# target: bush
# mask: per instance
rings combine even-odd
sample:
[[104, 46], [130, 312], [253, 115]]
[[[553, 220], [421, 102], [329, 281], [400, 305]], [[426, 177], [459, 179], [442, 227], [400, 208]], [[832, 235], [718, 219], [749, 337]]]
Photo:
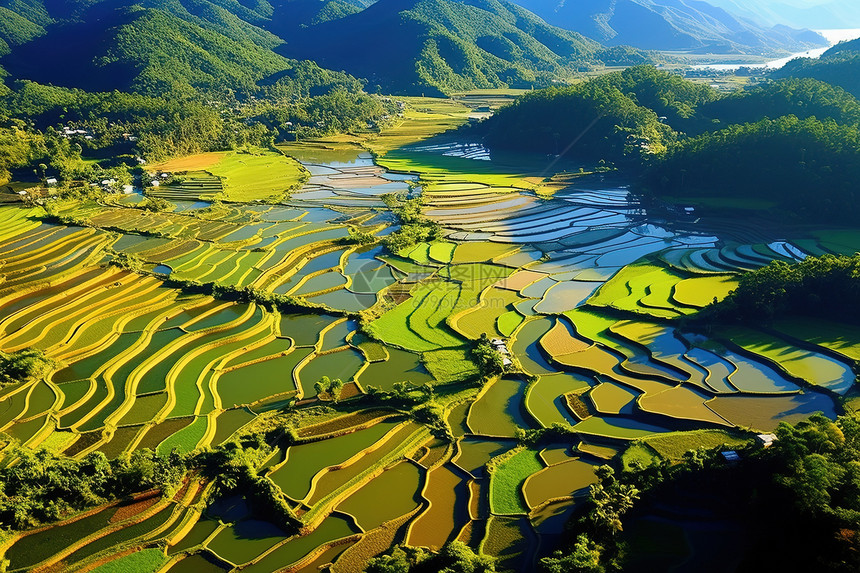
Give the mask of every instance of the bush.
[[46, 356], [42, 350], [34, 349], [23, 349], [12, 353], [0, 352], [0, 386], [11, 384], [32, 379], [44, 378], [56, 365], [54, 361]]

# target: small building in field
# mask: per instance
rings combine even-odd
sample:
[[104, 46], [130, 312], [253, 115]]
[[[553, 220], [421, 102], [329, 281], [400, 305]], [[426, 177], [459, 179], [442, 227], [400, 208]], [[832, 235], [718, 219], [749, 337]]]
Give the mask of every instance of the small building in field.
[[47, 186], [55, 186], [58, 184], [58, 180], [55, 178], [47, 178], [46, 181]]
[[756, 440], [758, 444], [765, 448], [772, 446], [774, 442], [778, 439], [776, 435], [772, 433], [765, 434], [756, 434]]

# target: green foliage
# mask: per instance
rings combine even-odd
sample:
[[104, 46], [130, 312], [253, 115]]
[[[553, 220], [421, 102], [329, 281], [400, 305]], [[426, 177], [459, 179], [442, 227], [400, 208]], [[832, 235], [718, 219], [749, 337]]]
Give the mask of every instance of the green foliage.
[[788, 115], [793, 115], [801, 119], [814, 117], [820, 120], [831, 119], [842, 124], [860, 124], [860, 104], [855, 97], [841, 88], [813, 79], [785, 79], [766, 83], [746, 90], [739, 90], [719, 99], [703, 104], [698, 110], [702, 118], [702, 130], [712, 131], [717, 127], [758, 121], [763, 118], [775, 118]]
[[860, 424], [855, 417], [843, 417], [835, 422], [822, 415], [814, 415], [808, 420], [793, 426], [782, 422], [776, 432], [778, 440], [773, 447], [773, 454], [779, 456], [782, 468], [775, 478], [776, 482], [792, 493], [797, 510], [803, 515], [814, 516], [827, 515], [855, 528], [860, 524]]
[[487, 338], [485, 334], [482, 334], [482, 338], [476, 341], [471, 351], [471, 355], [472, 359], [478, 366], [479, 371], [482, 377], [489, 377], [503, 373], [505, 369], [504, 362], [504, 358], [495, 348]]
[[314, 384], [315, 391], [318, 397], [326, 398], [336, 403], [339, 401], [340, 395], [344, 385], [344, 383], [340, 378], [331, 379], [327, 376], [324, 376]]
[[[64, 148], [72, 145], [69, 140], [58, 136], [53, 126], [66, 122], [93, 133], [94, 140], [82, 140], [88, 153], [98, 154], [101, 149], [113, 154], [131, 151], [133, 145], [147, 158], [157, 160], [176, 155], [183, 155], [216, 149], [230, 145], [228, 133], [233, 133], [234, 127], [215, 110], [195, 100], [181, 97], [169, 92], [152, 97], [115, 91], [109, 92], [94, 92], [43, 85], [29, 81], [15, 83], [14, 90], [5, 98], [9, 115], [31, 119], [36, 127], [51, 135], [55, 146], [67, 156], [71, 152]], [[139, 139], [136, 143], [127, 141], [122, 133], [130, 133]], [[71, 173], [67, 176], [83, 176], [85, 173]]]
[[860, 52], [860, 43], [855, 40], [838, 45], [832, 48], [819, 59], [803, 58], [794, 59], [775, 72], [774, 76], [780, 78], [792, 77], [797, 78], [813, 78], [841, 88], [852, 94], [856, 97], [860, 97]]
[[822, 219], [854, 222], [859, 211], [853, 182], [860, 178], [860, 131], [856, 126], [840, 125], [832, 120], [822, 121], [812, 118], [801, 120], [792, 115], [772, 120], [765, 119], [751, 124], [735, 125], [714, 133], [708, 133], [679, 142], [671, 146], [662, 160], [651, 168], [645, 179], [650, 193], [678, 195], [683, 197], [716, 196], [768, 199], [778, 202], [781, 206], [808, 219]]
[[12, 179], [11, 170], [13, 169], [25, 167], [46, 156], [48, 152], [44, 138], [39, 134], [15, 127], [7, 128], [0, 128], [0, 185], [4, 185]]
[[428, 401], [412, 409], [410, 413], [411, 417], [416, 421], [423, 424], [429, 428], [435, 437], [447, 441], [453, 441], [453, 435], [447, 420], [447, 414], [444, 408], [438, 403], [428, 397]]
[[654, 52], [645, 52], [627, 45], [607, 47], [597, 52], [594, 56], [607, 66], [635, 66], [648, 64], [652, 64], [655, 57]]
[[137, 207], [148, 211], [157, 212], [162, 212], [171, 211], [174, 206], [165, 199], [158, 197], [148, 197], [136, 205]]
[[450, 0], [415, 0], [406, 4], [397, 0], [382, 0], [360, 13], [300, 30], [287, 42], [286, 51], [292, 57], [317, 59], [333, 67], [367, 79], [381, 91], [429, 95], [462, 90], [510, 87], [529, 88], [536, 84], [545, 86], [576, 62], [587, 60], [599, 46], [578, 34], [550, 26], [530, 13], [511, 3], [489, 0], [462, 2]]
[[559, 423], [553, 423], [549, 428], [516, 429], [516, 438], [520, 444], [532, 448], [536, 448], [541, 445], [553, 443], [566, 442], [577, 442], [580, 436], [568, 426], [563, 425]]
[[110, 264], [120, 268], [138, 272], [142, 270], [145, 262], [139, 257], [131, 253], [119, 252], [115, 252], [111, 254]]
[[186, 460], [180, 456], [159, 457], [149, 450], [138, 450], [129, 455], [109, 460], [100, 452], [93, 452], [79, 460], [61, 457], [44, 450], [15, 449], [11, 454], [18, 461], [0, 470], [0, 525], [8, 528], [23, 529], [60, 519], [73, 513], [113, 499], [152, 488], [168, 491], [176, 486], [186, 471]]
[[639, 490], [632, 485], [624, 483], [615, 478], [615, 471], [610, 467], [605, 465], [598, 468], [596, 472], [599, 482], [590, 486], [590, 497], [593, 507], [589, 515], [589, 519], [597, 530], [612, 536], [623, 530], [621, 518], [624, 514], [632, 508], [639, 496]]
[[35, 349], [22, 349], [11, 353], [0, 352], [0, 387], [6, 385], [28, 380], [44, 378], [57, 364], [41, 350]]
[[860, 253], [850, 257], [846, 256], [825, 255], [820, 257], [808, 257], [800, 262], [791, 264], [781, 261], [773, 261], [764, 267], [741, 275], [738, 287], [722, 301], [708, 306], [693, 317], [694, 324], [705, 325], [714, 322], [727, 322], [738, 321], [756, 324], [791, 315], [803, 315], [852, 322], [860, 321]]
[[476, 554], [470, 547], [459, 541], [455, 541], [445, 544], [436, 554], [424, 547], [396, 546], [385, 554], [369, 560], [365, 571], [369, 573], [491, 573], [495, 571], [495, 559], [489, 556]]
[[604, 548], [589, 540], [586, 534], [580, 534], [575, 543], [572, 552], [566, 555], [560, 551], [556, 551], [552, 557], [542, 558], [540, 562], [542, 571], [546, 573], [603, 573], [606, 569], [601, 563], [601, 556]]
[[383, 238], [383, 243], [394, 255], [403, 249], [425, 242], [429, 243], [441, 238], [441, 229], [437, 223], [421, 215], [421, 205], [420, 198], [409, 198], [400, 195], [388, 194], [381, 197], [399, 220], [401, 228]]
[[[572, 86], [535, 91], [522, 96], [481, 125], [480, 130], [486, 130], [485, 142], [490, 146], [614, 161], [626, 159], [640, 161], [663, 151], [677, 136], [670, 127], [660, 121], [659, 116], [671, 113], [674, 118], [686, 118], [692, 114], [694, 105], [714, 97], [711, 90], [645, 65], [595, 79]], [[646, 103], [654, 106], [661, 113], [646, 107]]]
[[344, 245], [365, 245], [373, 243], [377, 241], [377, 237], [373, 233], [355, 228], [356, 227], [349, 227], [349, 236], [338, 239], [338, 243]]
[[215, 481], [217, 495], [225, 496], [235, 494], [243, 495], [247, 499], [264, 515], [288, 531], [297, 531], [300, 525], [287, 497], [271, 480], [258, 474], [259, 468], [271, 453], [271, 448], [262, 440], [262, 436], [256, 436], [256, 441], [244, 443], [229, 442], [211, 451], [199, 453], [195, 461], [211, 481]]

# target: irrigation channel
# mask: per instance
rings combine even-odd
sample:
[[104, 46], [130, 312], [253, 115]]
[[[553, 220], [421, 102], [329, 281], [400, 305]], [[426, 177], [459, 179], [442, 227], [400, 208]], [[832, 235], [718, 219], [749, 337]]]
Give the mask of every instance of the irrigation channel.
[[[500, 559], [499, 570], [528, 571], [555, 544], [570, 513], [595, 479], [594, 468], [624, 451], [633, 439], [650, 458], [676, 459], [688, 448], [743, 444], [752, 434], [818, 411], [834, 417], [854, 382], [860, 332], [847, 325], [779, 321], [766, 329], [732, 328], [702, 334], [677, 332], [673, 319], [689, 314], [734, 289], [739, 273], [779, 260], [857, 251], [860, 234], [840, 229], [781, 228], [753, 216], [741, 219], [646, 208], [623, 186], [595, 176], [582, 177], [547, 199], [523, 188], [498, 186], [456, 174], [390, 173], [359, 146], [291, 148], [311, 177], [283, 203], [220, 204], [189, 190], [173, 190], [174, 211], [154, 212], [133, 208], [140, 197], [123, 197], [109, 204], [64, 200], [58, 210], [83, 226], [49, 224], [38, 207], [0, 207], [0, 349], [41, 348], [59, 364], [47, 379], [0, 389], [0, 429], [18, 443], [81, 457], [97, 450], [112, 458], [141, 448], [189, 452], [262, 427], [290, 403], [307, 412], [291, 446], [279, 443], [259, 472], [283, 491], [307, 527], [295, 537], [256, 516], [239, 497], [207, 505], [208, 486], [192, 480], [172, 498], [106, 506], [51, 527], [7, 538], [2, 547], [13, 571], [147, 565], [151, 571], [312, 571], [329, 562], [333, 571], [359, 571], [368, 558], [397, 542], [436, 547], [456, 538]], [[382, 237], [398, 229], [381, 196], [396, 192], [423, 193], [425, 215], [442, 225], [446, 238], [389, 254], [379, 243], [360, 246], [343, 241], [352, 227]], [[402, 387], [433, 387], [455, 438], [449, 443], [433, 436], [428, 428], [381, 404], [360, 408], [350, 399], [375, 389], [390, 392]], [[164, 278], [257, 289], [315, 304], [313, 310], [283, 315], [253, 303], [230, 302], [165, 286]], [[467, 348], [486, 333], [512, 362], [511, 372], [479, 387], [461, 382], [477, 375]], [[493, 165], [491, 154], [477, 144], [409, 145], [399, 152], [429, 164], [442, 157]], [[576, 439], [535, 449], [516, 445], [516, 430], [555, 425], [573, 428]], [[324, 376], [343, 379], [342, 407], [319, 409], [315, 384]], [[141, 273], [105, 264], [116, 252], [132, 255], [144, 265]]]

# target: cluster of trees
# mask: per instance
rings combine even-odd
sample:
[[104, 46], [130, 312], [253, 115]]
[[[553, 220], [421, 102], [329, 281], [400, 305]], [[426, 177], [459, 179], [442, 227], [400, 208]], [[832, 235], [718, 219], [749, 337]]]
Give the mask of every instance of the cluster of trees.
[[324, 376], [314, 384], [314, 388], [317, 395], [329, 399], [334, 402], [338, 402], [344, 383], [341, 379], [337, 378], [333, 379], [327, 376]]
[[638, 66], [572, 86], [535, 91], [525, 95], [475, 128], [488, 146], [561, 155], [594, 161], [601, 158], [642, 174], [638, 191], [651, 196], [695, 197], [700, 195], [733, 198], [773, 199], [782, 208], [806, 218], [836, 218], [852, 222], [856, 217], [856, 204], [852, 183], [860, 172], [860, 102], [846, 90], [812, 78], [787, 78], [723, 96], [710, 87], [649, 66]]
[[799, 58], [791, 61], [775, 73], [775, 77], [814, 78], [842, 88], [855, 96], [860, 98], [860, 41], [854, 40], [849, 42], [843, 42], [833, 47], [822, 55], [819, 59], [805, 58]]
[[493, 1], [467, 2], [452, 0], [415, 0], [408, 2], [384, 0], [356, 14], [301, 29], [290, 37], [283, 51], [292, 57], [315, 59], [334, 69], [342, 69], [369, 80], [369, 85], [386, 92], [435, 95], [467, 90], [503, 87], [525, 88], [550, 85], [554, 79], [567, 75], [573, 67], [596, 61], [594, 54], [601, 46], [577, 34], [553, 27], [513, 3]]
[[764, 267], [741, 275], [738, 287], [723, 300], [710, 305], [698, 313], [692, 320], [695, 325], [707, 325], [716, 322], [743, 322], [755, 324], [766, 323], [776, 318], [794, 315], [802, 315], [846, 321], [860, 321], [860, 254], [849, 256], [824, 255], [820, 257], [808, 257], [800, 262], [791, 264], [781, 261], [774, 261]]
[[280, 98], [259, 101], [249, 106], [246, 115], [253, 121], [266, 127], [276, 139], [318, 137], [333, 133], [342, 132], [365, 128], [367, 124], [377, 125], [383, 122], [383, 118], [392, 116], [397, 113], [395, 104], [379, 97], [369, 95], [358, 89], [349, 89], [343, 86], [335, 86], [331, 91], [302, 100], [295, 100]]
[[213, 498], [238, 494], [244, 496], [264, 518], [269, 519], [291, 533], [297, 532], [300, 525], [288, 499], [274, 483], [259, 475], [259, 468], [273, 451], [260, 434], [185, 456], [174, 452], [161, 456], [148, 449], [138, 450], [110, 460], [101, 452], [93, 452], [80, 459], [73, 459], [42, 449], [34, 451], [26, 448], [14, 448], [6, 458], [15, 461], [0, 469], [0, 528], [22, 530], [64, 519], [80, 511], [151, 489], [158, 490], [164, 495], [172, 495], [190, 471], [195, 471], [214, 483]]
[[40, 350], [27, 348], [10, 353], [0, 352], [0, 388], [6, 385], [34, 379], [40, 379], [46, 376], [55, 365], [54, 361], [48, 357]]
[[[632, 93], [625, 93], [628, 70], [567, 87], [535, 91], [522, 96], [479, 126], [487, 146], [552, 154], [592, 160], [639, 162], [663, 151], [675, 137], [674, 131], [662, 121], [655, 111], [637, 103], [638, 97]], [[668, 79], [670, 74], [663, 74], [650, 67], [648, 68]]]
[[640, 492], [635, 485], [617, 478], [613, 469], [607, 464], [596, 469], [598, 481], [590, 487], [588, 506], [571, 525], [576, 536], [571, 548], [567, 551], [556, 551], [552, 556], [541, 559], [541, 570], [547, 573], [602, 573], [608, 570], [618, 570], [623, 551], [618, 535], [623, 530], [621, 518], [632, 509], [639, 498]]
[[598, 483], [592, 487], [587, 507], [571, 521], [568, 536], [570, 540], [565, 549], [541, 560], [541, 569], [548, 573], [598, 573], [625, 570], [633, 563], [647, 563], [648, 556], [638, 553], [643, 546], [622, 528], [643, 517], [660, 516], [664, 521], [677, 506], [685, 516], [691, 513], [722, 522], [735, 521], [750, 529], [756, 540], [735, 548], [713, 566], [727, 570], [856, 571], [860, 566], [860, 422], [856, 413], [838, 417], [835, 421], [819, 414], [793, 425], [781, 422], [775, 432], [777, 439], [769, 449], [751, 445], [739, 449], [741, 462], [727, 465], [717, 450], [691, 450], [675, 465], [664, 460], [615, 475], [609, 467], [598, 468]]
[[775, 118], [790, 115], [803, 119], [814, 117], [820, 120], [831, 119], [841, 124], [855, 125], [860, 123], [860, 102], [852, 95], [841, 88], [815, 79], [788, 78], [783, 80], [768, 82], [750, 89], [737, 91], [698, 106], [699, 123], [684, 131], [696, 134], [725, 127], [729, 125], [756, 122], [763, 118]]
[[809, 219], [823, 219], [855, 222], [858, 207], [854, 182], [860, 174], [860, 129], [855, 125], [844, 125], [832, 120], [803, 119], [790, 115], [771, 120], [763, 119], [754, 123], [733, 125], [717, 132], [707, 133], [681, 141], [671, 146], [659, 162], [650, 168], [644, 179], [650, 193], [685, 197], [706, 196], [721, 196], [731, 198], [755, 198], [772, 200], [788, 211]]
[[424, 242], [430, 242], [441, 238], [441, 229], [438, 224], [422, 215], [420, 198], [411, 198], [398, 194], [387, 194], [382, 196], [382, 199], [398, 219], [400, 226], [398, 230], [388, 235], [383, 239], [383, 243], [392, 253], [396, 253], [405, 248]]
[[148, 450], [138, 450], [130, 455], [110, 460], [101, 452], [93, 452], [79, 460], [62, 457], [44, 450], [34, 451], [20, 447], [10, 452], [9, 458], [17, 461], [0, 469], [0, 526], [19, 530], [58, 520], [71, 514], [99, 504], [152, 488], [168, 492], [174, 489], [187, 471], [186, 460], [181, 456], [173, 455], [161, 457]]
[[477, 364], [481, 376], [486, 378], [503, 373], [505, 369], [504, 358], [501, 354], [491, 343], [486, 334], [482, 334], [481, 338], [475, 342], [470, 352], [472, 360]]
[[495, 571], [495, 558], [489, 556], [477, 554], [467, 545], [457, 540], [444, 545], [437, 553], [422, 547], [396, 546], [384, 554], [369, 560], [365, 572], [370, 573], [491, 573]]
[[270, 480], [259, 474], [260, 467], [272, 453], [272, 448], [261, 435], [247, 436], [240, 441], [230, 441], [211, 450], [205, 450], [192, 456], [186, 464], [190, 467], [197, 468], [209, 479], [215, 482], [214, 493], [215, 497], [241, 495], [253, 506], [257, 514], [277, 524], [290, 534], [297, 533], [301, 526], [286, 495]]

